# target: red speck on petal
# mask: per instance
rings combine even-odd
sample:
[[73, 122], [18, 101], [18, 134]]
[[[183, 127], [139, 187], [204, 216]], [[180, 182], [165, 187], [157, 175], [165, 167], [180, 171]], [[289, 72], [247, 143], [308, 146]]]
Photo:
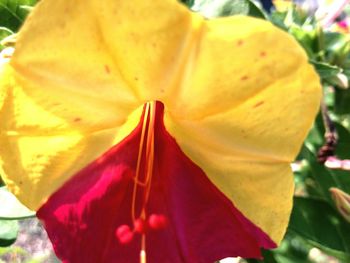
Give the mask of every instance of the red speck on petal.
[[133, 233], [128, 225], [122, 225], [117, 228], [115, 233], [117, 238], [121, 244], [126, 244], [131, 242], [133, 238]]
[[248, 79], [250, 78], [246, 75], [244, 76], [242, 76], [241, 79], [243, 81]]
[[82, 119], [78, 117], [73, 120], [75, 122], [80, 122], [81, 120]]
[[261, 57], [264, 57], [268, 54], [266, 52], [262, 51], [260, 54]]
[[264, 104], [265, 102], [264, 101], [260, 101], [258, 102], [255, 104], [254, 104], [253, 108], [256, 108]]
[[108, 65], [105, 65], [104, 67], [107, 74], [110, 74], [110, 69]]
[[145, 220], [144, 220], [140, 218], [137, 219], [136, 218], [133, 224], [134, 224], [134, 231], [138, 233], [142, 233], [141, 234], [146, 232], [147, 226]]
[[244, 42], [243, 40], [238, 40], [237, 42], [237, 46], [241, 46]]
[[149, 223], [150, 228], [157, 230], [165, 228], [167, 224], [167, 220], [165, 216], [160, 214], [151, 214], [148, 220], [148, 225]]

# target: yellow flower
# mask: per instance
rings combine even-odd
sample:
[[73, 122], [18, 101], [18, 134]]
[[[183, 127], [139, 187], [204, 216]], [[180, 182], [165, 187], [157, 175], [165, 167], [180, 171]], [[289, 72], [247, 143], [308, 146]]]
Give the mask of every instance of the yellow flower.
[[[132, 186], [125, 195], [130, 197], [132, 212], [139, 207], [142, 219], [148, 219], [147, 197], [141, 200], [131, 198], [135, 193], [138, 197], [143, 177], [146, 196], [156, 192], [156, 186], [166, 179], [157, 176], [152, 180], [152, 174], [158, 174], [163, 156], [160, 152], [166, 151], [159, 140], [186, 157], [174, 157], [174, 163], [167, 154], [166, 163], [187, 175], [184, 168], [175, 167], [178, 160], [190, 160], [199, 177], [210, 181], [202, 183], [218, 190], [241, 214], [257, 228], [253, 231], [264, 231], [277, 245], [283, 237], [292, 207], [293, 179], [290, 164], [296, 156], [317, 112], [321, 94], [319, 80], [302, 49], [292, 37], [263, 20], [241, 16], [205, 20], [174, 0], [135, 1], [117, 0], [75, 0], [46, 0], [40, 2], [24, 24], [18, 36], [15, 52], [10, 62], [4, 65], [0, 79], [0, 172], [10, 190], [29, 208], [40, 211], [45, 224], [50, 225], [55, 216], [71, 227], [65, 234], [92, 230], [77, 219], [77, 207], [61, 218], [56, 210], [51, 210], [51, 204], [56, 203], [58, 209], [69, 206], [57, 201], [63, 188], [73, 195], [79, 192], [84, 200], [82, 187], [75, 178], [87, 187], [89, 173], [95, 176], [98, 163], [111, 164], [100, 157], [110, 158], [119, 151], [124, 151], [123, 156], [133, 151], [132, 160], [123, 171], [131, 175], [124, 187]], [[59, 243], [54, 246], [58, 255], [69, 262], [75, 262], [72, 255], [63, 254], [62, 250], [83, 252], [74, 246], [68, 246], [49, 229], [49, 235]], [[169, 207], [167, 218], [171, 225], [177, 225], [173, 211], [185, 215], [181, 207]], [[197, 242], [215, 241], [218, 246], [226, 246], [209, 233]], [[90, 212], [89, 206], [102, 199], [102, 195], [91, 201], [80, 216]], [[211, 249], [200, 244], [200, 253], [210, 253]], [[140, 150], [128, 150], [129, 139]], [[194, 230], [203, 213], [198, 211], [198, 218], [192, 222]], [[232, 255], [229, 249], [212, 257]], [[138, 161], [147, 168], [136, 171]], [[93, 183], [89, 189], [106, 189]], [[92, 253], [92, 249], [86, 246], [83, 253]], [[259, 246], [272, 247], [261, 240]], [[126, 218], [128, 224], [136, 218]], [[217, 224], [225, 221], [219, 216]], [[194, 194], [196, 183], [191, 182]], [[215, 218], [201, 218], [212, 222]], [[56, 220], [52, 228], [59, 228]], [[43, 218], [52, 212], [50, 219]], [[123, 229], [116, 234], [124, 235]], [[181, 196], [192, 193], [185, 191]]]

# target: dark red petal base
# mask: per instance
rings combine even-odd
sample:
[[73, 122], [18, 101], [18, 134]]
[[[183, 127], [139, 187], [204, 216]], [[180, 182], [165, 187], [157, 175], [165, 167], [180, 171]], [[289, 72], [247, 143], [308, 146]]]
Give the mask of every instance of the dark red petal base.
[[[222, 258], [239, 256], [253, 258], [261, 258], [260, 248], [276, 248], [275, 243], [260, 229], [243, 216], [239, 210], [210, 182], [204, 172], [185, 155], [174, 140], [165, 129], [163, 122], [163, 105], [157, 102], [155, 136], [154, 170], [150, 195], [146, 213], [165, 216], [166, 222], [160, 230], [146, 232], [146, 243], [147, 263], [211, 263]], [[112, 148], [101, 157], [75, 175], [50, 197], [46, 203], [38, 210], [37, 215], [43, 222], [54, 247], [57, 256], [65, 263], [138, 263], [141, 240], [141, 235], [135, 232], [132, 236], [124, 236], [129, 242], [121, 243], [116, 236], [116, 230], [122, 225], [128, 225], [132, 230], [131, 206], [135, 172], [143, 119], [135, 130], [119, 144]], [[141, 210], [141, 199], [136, 198], [136, 209]], [[119, 235], [124, 231], [122, 226]], [[136, 228], [143, 228], [141, 224]]]

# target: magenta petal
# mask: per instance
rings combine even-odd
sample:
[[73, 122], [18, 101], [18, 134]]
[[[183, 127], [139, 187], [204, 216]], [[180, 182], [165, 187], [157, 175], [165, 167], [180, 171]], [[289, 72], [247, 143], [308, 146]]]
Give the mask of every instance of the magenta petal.
[[[174, 140], [167, 132], [163, 124], [163, 106], [157, 102], [155, 137], [154, 171], [149, 201], [146, 210], [148, 215], [154, 214], [165, 215], [167, 222], [164, 228], [146, 232], [146, 243], [147, 263], [210, 263], [229, 256], [253, 257], [257, 258], [261, 257], [260, 248], [272, 248], [277, 247], [266, 234], [241, 214], [234, 206], [208, 179], [201, 169], [186, 157]], [[125, 263], [138, 263], [141, 239], [141, 234], [135, 233], [131, 243], [121, 244], [115, 236], [116, 229], [125, 224], [132, 227], [131, 210], [132, 193], [141, 129], [140, 124], [129, 136], [97, 160], [74, 176], [55, 193], [48, 200], [36, 214], [44, 223], [57, 255], [63, 262], [76, 263], [102, 262]], [[136, 201], [136, 208], [141, 210], [139, 197]]]

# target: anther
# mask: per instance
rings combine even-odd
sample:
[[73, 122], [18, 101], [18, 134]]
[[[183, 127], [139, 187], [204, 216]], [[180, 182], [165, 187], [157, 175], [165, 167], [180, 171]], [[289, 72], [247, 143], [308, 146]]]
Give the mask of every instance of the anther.
[[165, 228], [167, 224], [167, 219], [164, 215], [160, 214], [151, 214], [148, 219], [148, 224], [150, 228], [157, 230]]
[[116, 230], [115, 234], [121, 244], [127, 244], [131, 242], [133, 238], [134, 234], [131, 230], [129, 226], [127, 225], [120, 225]]

